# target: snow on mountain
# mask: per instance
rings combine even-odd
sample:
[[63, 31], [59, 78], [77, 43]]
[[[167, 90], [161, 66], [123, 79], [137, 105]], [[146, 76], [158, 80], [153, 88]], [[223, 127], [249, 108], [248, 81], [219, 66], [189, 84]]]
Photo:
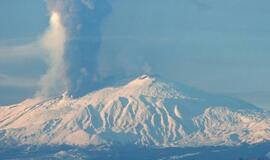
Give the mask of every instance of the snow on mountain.
[[65, 144], [82, 146], [115, 143], [127, 144], [129, 143], [150, 146], [166, 147], [171, 146], [193, 146], [216, 145], [236, 145], [242, 143], [248, 143], [252, 144], [270, 140], [270, 115], [252, 105], [230, 98], [209, 94], [183, 85], [168, 83], [158, 78], [145, 75], [135, 79], [124, 85], [113, 87], [108, 87], [88, 94], [80, 98], [74, 99], [64, 94], [63, 96], [48, 100], [34, 99], [30, 99], [16, 105], [0, 107], [0, 142], [7, 144]]

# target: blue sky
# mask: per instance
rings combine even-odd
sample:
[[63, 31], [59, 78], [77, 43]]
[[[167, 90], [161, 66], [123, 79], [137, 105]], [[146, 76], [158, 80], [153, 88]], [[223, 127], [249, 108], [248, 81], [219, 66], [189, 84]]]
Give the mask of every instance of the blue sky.
[[[270, 0], [228, 0], [224, 1], [208, 0], [135, 0], [108, 0], [113, 10], [101, 24], [101, 44], [99, 51], [100, 72], [107, 74], [114, 74], [118, 72], [136, 73], [145, 69], [177, 81], [212, 92], [226, 94], [242, 98], [266, 107], [270, 105], [267, 97], [270, 96], [270, 65], [269, 61], [270, 57], [270, 23], [269, 19], [270, 15]], [[43, 0], [1, 0], [0, 6], [0, 103], [10, 103], [21, 100], [35, 93], [40, 76], [46, 72], [47, 67], [43, 58], [39, 56], [40, 49], [32, 43], [42, 35], [48, 26], [48, 16], [46, 4]], [[115, 61], [110, 61], [113, 56]]]

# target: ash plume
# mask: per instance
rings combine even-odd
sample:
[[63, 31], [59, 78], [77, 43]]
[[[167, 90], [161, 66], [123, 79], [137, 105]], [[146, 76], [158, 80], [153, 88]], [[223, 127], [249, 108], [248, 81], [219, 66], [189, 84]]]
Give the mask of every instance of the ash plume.
[[40, 83], [41, 89], [38, 91], [37, 96], [42, 97], [47, 97], [56, 96], [63, 93], [64, 91], [68, 89], [68, 79], [66, 73], [66, 65], [64, 61], [65, 47], [67, 36], [66, 30], [61, 21], [61, 17], [59, 13], [56, 11], [52, 11], [50, 15], [50, 25], [48, 29], [40, 40], [40, 43], [43, 48], [47, 51], [47, 55], [46, 55], [49, 67], [47, 72], [41, 79]]
[[[65, 41], [63, 41], [64, 45], [62, 47], [61, 54], [63, 50], [63, 53], [61, 59], [61, 67], [55, 67], [62, 70], [63, 70], [62, 80], [67, 79], [69, 80], [63, 84], [68, 84], [68, 92], [75, 97], [83, 95], [88, 92], [97, 88], [99, 82], [98, 79], [98, 60], [99, 50], [101, 42], [101, 32], [100, 30], [102, 22], [112, 10], [107, 0], [100, 0], [96, 1], [86, 0], [49, 0], [47, 1], [50, 14], [51, 13], [56, 12], [59, 14], [66, 33]], [[55, 73], [49, 73], [54, 69], [49, 69], [47, 76]], [[50, 79], [48, 76], [43, 79]]]

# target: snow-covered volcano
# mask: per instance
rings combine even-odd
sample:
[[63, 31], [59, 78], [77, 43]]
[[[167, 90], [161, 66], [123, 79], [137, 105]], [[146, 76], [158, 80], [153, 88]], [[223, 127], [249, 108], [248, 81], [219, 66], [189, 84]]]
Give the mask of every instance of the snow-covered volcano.
[[234, 145], [242, 143], [258, 143], [263, 141], [270, 140], [270, 114], [259, 109], [252, 105], [233, 99], [206, 93], [183, 85], [179, 85], [168, 83], [158, 78], [145, 75], [133, 80], [125, 84], [114, 87], [109, 87], [90, 93], [80, 98], [74, 99], [65, 95], [50, 100], [30, 99], [16, 105], [0, 107], [0, 142], [6, 144], [65, 144], [82, 146], [104, 144], [109, 143], [134, 144], [150, 146], [166, 147], [171, 146], [192, 146], [215, 145]]

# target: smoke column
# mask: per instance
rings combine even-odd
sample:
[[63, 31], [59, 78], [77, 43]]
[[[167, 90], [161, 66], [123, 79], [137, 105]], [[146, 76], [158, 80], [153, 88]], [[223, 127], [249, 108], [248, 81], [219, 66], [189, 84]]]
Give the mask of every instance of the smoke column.
[[49, 97], [54, 96], [61, 94], [66, 90], [68, 89], [68, 79], [66, 73], [66, 65], [64, 61], [65, 48], [65, 44], [67, 35], [65, 28], [62, 23], [60, 14], [56, 11], [52, 11], [50, 15], [50, 25], [46, 33], [45, 33], [41, 39], [41, 46], [46, 50], [48, 54], [46, 55], [49, 67], [47, 72], [42, 78], [40, 83], [41, 87], [40, 91], [38, 91], [37, 96], [45, 97]]
[[[58, 13], [62, 21], [63, 27], [67, 33], [63, 35], [68, 35], [68, 37], [61, 37], [63, 41], [59, 46], [64, 47], [57, 51], [60, 53], [57, 57], [52, 56], [54, 61], [49, 71], [48, 75], [52, 75], [56, 68], [63, 70], [61, 77], [64, 77], [61, 79], [66, 79], [67, 76], [68, 81], [64, 80], [64, 85], [68, 84], [68, 91], [72, 96], [77, 97], [83, 95], [89, 91], [94, 90], [98, 88], [100, 82], [99, 80], [97, 59], [98, 59], [101, 40], [101, 32], [100, 30], [102, 22], [112, 10], [107, 0], [99, 0], [95, 1], [87, 0], [48, 0], [48, 5], [49, 11], [53, 16], [54, 12]], [[43, 79], [50, 79], [48, 76]], [[54, 79], [49, 81], [54, 81], [59, 78]], [[44, 90], [49, 90], [45, 88]]]

